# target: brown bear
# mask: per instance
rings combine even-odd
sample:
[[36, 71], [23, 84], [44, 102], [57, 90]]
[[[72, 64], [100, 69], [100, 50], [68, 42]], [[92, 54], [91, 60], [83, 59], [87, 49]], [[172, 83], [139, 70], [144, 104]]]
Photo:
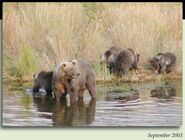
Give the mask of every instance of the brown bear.
[[174, 68], [176, 64], [176, 58], [175, 54], [170, 52], [165, 52], [167, 53], [158, 53], [156, 56], [149, 60], [150, 64], [152, 65], [154, 72], [159, 74], [164, 73], [164, 72], [169, 73], [173, 70], [174, 70]]
[[118, 47], [114, 46], [111, 47], [105, 51], [103, 55], [101, 57], [101, 62], [100, 60], [101, 67], [102, 69], [102, 64], [103, 66], [104, 62], [109, 70], [110, 74], [112, 73], [114, 68], [115, 60], [118, 54], [122, 49]]
[[87, 89], [92, 98], [96, 98], [96, 90], [95, 73], [88, 62], [79, 58], [78, 59], [66, 62], [65, 61], [60, 63], [56, 68], [53, 75], [52, 83], [52, 87], [55, 97], [56, 100], [59, 100], [60, 97], [58, 95], [56, 91], [57, 91], [56, 85], [59, 83], [65, 84], [64, 85], [66, 90], [65, 91], [70, 94], [70, 98], [72, 103], [76, 102], [77, 96], [80, 98], [83, 98], [83, 93], [85, 89]]
[[150, 59], [149, 58], [150, 65], [151, 63], [152, 68], [151, 68], [153, 72], [157, 74], [159, 69], [160, 69], [159, 61], [160, 60], [155, 57], [154, 57]]
[[135, 58], [135, 60], [130, 69], [132, 69], [137, 70], [138, 68], [138, 64], [140, 55], [138, 53], [136, 54], [133, 49], [129, 48], [127, 49], [130, 50], [133, 54]]
[[59, 80], [58, 83], [57, 81], [53, 88], [54, 94], [54, 98], [58, 101], [60, 101], [62, 97], [64, 97], [66, 94], [66, 88], [62, 81]]
[[135, 54], [135, 53], [132, 49], [128, 48], [127, 49], [120, 51], [117, 57], [116, 58], [113, 71], [116, 75], [123, 75], [127, 74], [130, 69], [136, 69], [134, 70], [138, 69], [138, 65], [137, 64], [139, 60], [139, 54]]
[[47, 71], [49, 72], [45, 71], [42, 71], [37, 74], [34, 74], [33, 77], [33, 93], [39, 92], [39, 88], [40, 90], [41, 88], [45, 90], [48, 94], [51, 94], [52, 90], [52, 84], [51, 86], [52, 81], [53, 71]]

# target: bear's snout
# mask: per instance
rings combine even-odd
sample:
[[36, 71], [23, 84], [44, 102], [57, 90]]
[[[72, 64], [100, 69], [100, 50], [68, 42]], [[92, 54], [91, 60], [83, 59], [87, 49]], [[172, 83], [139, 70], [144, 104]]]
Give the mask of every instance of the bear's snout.
[[80, 73], [73, 73], [72, 76], [72, 78], [76, 78], [81, 75], [80, 74]]

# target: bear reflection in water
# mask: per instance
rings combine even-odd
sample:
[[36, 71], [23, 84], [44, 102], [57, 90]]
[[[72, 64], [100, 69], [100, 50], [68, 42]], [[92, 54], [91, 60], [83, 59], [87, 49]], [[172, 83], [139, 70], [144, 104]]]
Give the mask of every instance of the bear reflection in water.
[[94, 121], [95, 113], [96, 100], [94, 99], [90, 100], [88, 104], [85, 104], [83, 100], [84, 99], [78, 99], [76, 103], [73, 103], [69, 108], [66, 104], [66, 102], [65, 98], [61, 100], [65, 100], [62, 102], [57, 102], [53, 101], [53, 99], [49, 97], [44, 97], [46, 98], [34, 98], [34, 102], [37, 107], [39, 112], [48, 112], [52, 113], [52, 116], [46, 115], [42, 115], [42, 117], [44, 117], [48, 119], [52, 119], [53, 123], [53, 126], [57, 127], [58, 126], [78, 126], [89, 125]]

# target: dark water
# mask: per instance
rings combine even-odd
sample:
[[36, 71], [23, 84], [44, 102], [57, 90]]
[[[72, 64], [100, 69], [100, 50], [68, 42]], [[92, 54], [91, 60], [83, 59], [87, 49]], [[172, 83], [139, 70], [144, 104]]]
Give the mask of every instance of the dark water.
[[[164, 98], [151, 97], [151, 91], [158, 89], [159, 86], [165, 87], [166, 84], [162, 82], [158, 83], [154, 83], [128, 84], [124, 84], [117, 86], [113, 84], [109, 85], [107, 84], [101, 85], [97, 85], [97, 101], [91, 101], [88, 93], [85, 93], [85, 97], [84, 100], [80, 100], [75, 104], [69, 107], [65, 105], [61, 104], [57, 104], [53, 101], [51, 97], [44, 97], [44, 96], [35, 98], [31, 95], [26, 93], [26, 88], [30, 88], [32, 84], [24, 85], [14, 85], [6, 83], [4, 84], [3, 97], [3, 126], [32, 126], [36, 127], [41, 126], [52, 127], [75, 126], [124, 126], [122, 127], [129, 126], [178, 126], [182, 125], [182, 80], [166, 83], [175, 88], [176, 92], [176, 96]], [[107, 92], [114, 89], [116, 90], [121, 88], [131, 88], [139, 91], [139, 98], [132, 100], [127, 101], [123, 100], [106, 101], [105, 98]]]

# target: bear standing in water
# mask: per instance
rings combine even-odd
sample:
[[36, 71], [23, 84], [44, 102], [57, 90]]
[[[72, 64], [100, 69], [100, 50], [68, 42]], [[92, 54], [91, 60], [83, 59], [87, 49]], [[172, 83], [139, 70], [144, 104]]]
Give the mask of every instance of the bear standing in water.
[[165, 73], [163, 72], [169, 73], [173, 71], [176, 64], [176, 58], [175, 54], [170, 52], [165, 52], [167, 53], [158, 53], [157, 56], [156, 56], [149, 60], [151, 65], [152, 65], [153, 69], [155, 72], [156, 73], [160, 73], [158, 74]]
[[39, 89], [43, 89], [49, 94], [51, 94], [52, 90], [52, 86], [51, 85], [52, 81], [53, 71], [45, 72], [47, 71], [42, 71], [37, 74], [34, 74], [33, 77], [33, 93], [39, 92]]
[[117, 75], [121, 75], [119, 74], [123, 75], [127, 74], [130, 69], [134, 69], [136, 70], [138, 69], [138, 65], [137, 64], [139, 60], [139, 54], [135, 54], [135, 52], [131, 49], [130, 48], [120, 51], [115, 61], [115, 66], [113, 72]]
[[111, 47], [105, 51], [105, 52], [101, 57], [101, 62], [100, 60], [101, 68], [104, 62], [109, 70], [110, 74], [113, 72], [115, 61], [117, 56], [122, 49], [118, 47], [112, 46], [114, 47]]
[[59, 100], [60, 96], [59, 97], [56, 91], [57, 91], [56, 85], [59, 83], [65, 84], [64, 85], [66, 89], [66, 92], [70, 94], [70, 98], [72, 103], [76, 102], [77, 96], [80, 98], [83, 98], [83, 93], [85, 89], [87, 89], [92, 98], [96, 98], [96, 89], [95, 74], [89, 63], [81, 59], [77, 59], [70, 62], [61, 62], [56, 68], [53, 75], [52, 82], [52, 87], [55, 97], [56, 100]]

